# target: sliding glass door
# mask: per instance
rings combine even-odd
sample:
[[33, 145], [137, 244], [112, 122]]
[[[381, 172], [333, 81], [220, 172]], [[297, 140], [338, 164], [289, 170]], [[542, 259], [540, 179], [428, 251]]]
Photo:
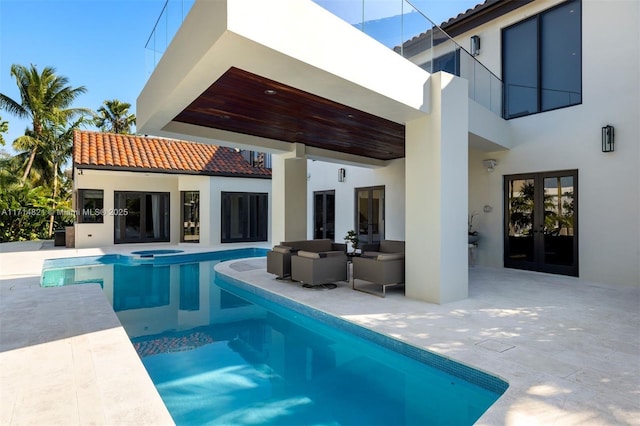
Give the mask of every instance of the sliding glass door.
[[578, 218], [577, 187], [578, 181], [577, 170], [563, 171], [504, 176], [505, 221], [504, 266], [567, 275], [578, 276]]
[[166, 242], [170, 240], [169, 204], [170, 194], [166, 193], [124, 192], [115, 191], [114, 226], [114, 243], [159, 242]]
[[268, 241], [268, 193], [221, 192], [221, 243]]

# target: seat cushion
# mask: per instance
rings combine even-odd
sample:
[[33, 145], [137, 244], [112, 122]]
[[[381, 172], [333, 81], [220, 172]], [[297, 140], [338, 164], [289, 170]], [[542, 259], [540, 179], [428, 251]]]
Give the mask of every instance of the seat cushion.
[[291, 253], [293, 249], [292, 247], [280, 245], [277, 245], [273, 247], [272, 251], [280, 253]]
[[393, 260], [402, 259], [405, 257], [404, 253], [382, 253], [377, 255], [377, 260]]
[[323, 258], [327, 256], [326, 253], [322, 253], [312, 252], [300, 250], [297, 254], [300, 257], [311, 258], [316, 259]]

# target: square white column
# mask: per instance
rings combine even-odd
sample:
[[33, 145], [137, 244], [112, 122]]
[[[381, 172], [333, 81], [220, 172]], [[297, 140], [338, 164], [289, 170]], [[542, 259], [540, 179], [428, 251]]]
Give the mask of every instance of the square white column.
[[294, 144], [292, 152], [272, 156], [272, 205], [271, 209], [272, 219], [272, 244], [278, 244], [282, 241], [301, 240], [307, 239], [307, 162], [304, 152], [304, 145]]
[[468, 82], [451, 74], [439, 72], [431, 76], [431, 113], [421, 118], [406, 123], [406, 285], [405, 290], [407, 297], [440, 304], [468, 298], [468, 239], [467, 235], [468, 189]]

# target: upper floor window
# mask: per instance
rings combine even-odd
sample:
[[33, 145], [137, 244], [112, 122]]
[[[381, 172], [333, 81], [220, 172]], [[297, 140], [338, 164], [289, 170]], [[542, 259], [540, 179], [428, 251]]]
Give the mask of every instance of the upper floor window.
[[443, 71], [460, 77], [460, 49], [456, 48], [455, 50], [444, 54], [440, 56], [433, 59], [433, 61], [429, 61], [421, 65], [421, 69], [422, 68], [430, 73], [435, 73], [441, 71]]
[[502, 33], [502, 57], [503, 70], [505, 118], [514, 118], [582, 103], [581, 54], [581, 0], [572, 0], [504, 29]]

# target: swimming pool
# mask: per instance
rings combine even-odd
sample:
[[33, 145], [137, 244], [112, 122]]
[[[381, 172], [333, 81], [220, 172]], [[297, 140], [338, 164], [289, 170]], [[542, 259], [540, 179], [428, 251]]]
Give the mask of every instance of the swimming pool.
[[507, 389], [504, 381], [451, 360], [419, 349], [249, 285], [215, 273], [212, 266], [224, 260], [265, 255], [263, 250], [244, 249], [197, 255], [179, 255], [146, 259], [133, 259], [126, 256], [97, 259], [78, 258], [82, 266], [72, 266], [69, 259], [61, 268], [53, 262], [44, 265], [42, 283], [61, 285], [96, 281], [101, 284], [164, 401], [177, 424], [352, 424], [356, 425], [395, 424], [471, 424]]

